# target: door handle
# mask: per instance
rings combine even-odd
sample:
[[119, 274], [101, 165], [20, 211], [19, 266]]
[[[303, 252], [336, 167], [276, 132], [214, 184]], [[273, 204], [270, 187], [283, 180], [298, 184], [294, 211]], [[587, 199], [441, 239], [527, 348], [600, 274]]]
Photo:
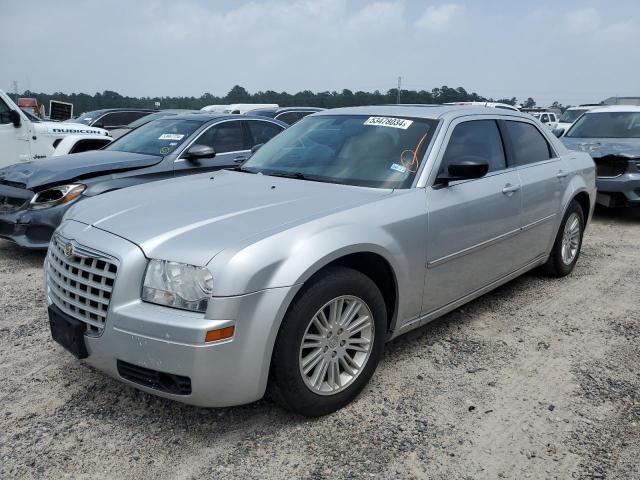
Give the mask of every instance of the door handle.
[[244, 156], [239, 156], [237, 157], [236, 157], [232, 160], [236, 163], [241, 163], [247, 160], [250, 157]]
[[509, 196], [521, 189], [520, 188], [520, 187], [521, 186], [517, 185], [506, 184], [502, 190], [502, 193], [508, 196]]
[[559, 179], [560, 179], [564, 178], [568, 176], [568, 172], [566, 172], [562, 170], [561, 170], [557, 173], [556, 177]]

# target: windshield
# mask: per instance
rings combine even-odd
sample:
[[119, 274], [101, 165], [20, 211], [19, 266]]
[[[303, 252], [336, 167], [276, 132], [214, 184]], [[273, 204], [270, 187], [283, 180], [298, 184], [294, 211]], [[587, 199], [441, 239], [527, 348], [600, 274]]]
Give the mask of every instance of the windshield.
[[191, 120], [170, 119], [161, 119], [150, 122], [132, 131], [128, 134], [116, 140], [107, 146], [105, 150], [128, 152], [162, 156], [170, 154], [177, 148], [194, 132], [202, 125], [202, 121]]
[[75, 123], [79, 123], [83, 124], [88, 125], [99, 116], [101, 115], [101, 113], [97, 111], [93, 111], [91, 112], [87, 112], [82, 114], [78, 117], [74, 119], [69, 119], [71, 120]]
[[393, 117], [345, 116], [324, 116], [307, 117], [275, 137], [254, 154], [243, 166], [243, 170], [270, 175], [281, 175], [304, 179], [378, 188], [410, 188], [433, 136], [437, 121], [433, 120]]
[[565, 135], [566, 137], [581, 138], [640, 138], [640, 112], [600, 112], [596, 113], [586, 113], [575, 122]]
[[168, 116], [176, 115], [178, 113], [157, 112], [159, 113], [155, 113], [148, 115], [144, 116], [128, 124], [126, 128], [134, 129], [139, 127], [154, 120], [156, 120]]
[[572, 123], [581, 115], [585, 112], [589, 110], [587, 109], [575, 109], [573, 110], [566, 110], [562, 115], [559, 120], [559, 122], [564, 123]]

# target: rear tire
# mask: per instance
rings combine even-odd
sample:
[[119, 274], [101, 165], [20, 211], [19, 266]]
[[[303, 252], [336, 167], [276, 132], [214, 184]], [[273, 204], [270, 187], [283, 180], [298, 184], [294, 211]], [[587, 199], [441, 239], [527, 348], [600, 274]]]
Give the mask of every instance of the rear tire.
[[273, 355], [268, 389], [271, 398], [282, 407], [306, 416], [315, 417], [336, 411], [351, 402], [366, 385], [373, 374], [383, 353], [387, 322], [385, 301], [377, 286], [369, 277], [353, 269], [342, 267], [330, 267], [313, 278], [297, 295], [286, 314], [277, 337]]
[[572, 272], [579, 257], [582, 243], [585, 225], [584, 213], [580, 205], [577, 201], [573, 200], [569, 205], [559, 229], [549, 258], [542, 268], [547, 275], [558, 278], [566, 276]]

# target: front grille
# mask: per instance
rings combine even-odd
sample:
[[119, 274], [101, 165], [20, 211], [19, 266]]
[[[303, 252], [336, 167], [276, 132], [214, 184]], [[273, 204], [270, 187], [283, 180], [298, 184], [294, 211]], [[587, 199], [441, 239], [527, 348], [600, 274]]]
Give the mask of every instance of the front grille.
[[20, 208], [28, 201], [23, 198], [15, 198], [7, 196], [0, 195], [0, 213], [5, 213], [14, 211]]
[[187, 395], [191, 394], [191, 381], [189, 377], [161, 372], [132, 364], [121, 360], [117, 360], [117, 367], [119, 375], [123, 378], [132, 382], [164, 392], [176, 395]]
[[597, 177], [616, 177], [625, 173], [628, 167], [628, 159], [610, 155], [594, 159], [596, 166]]
[[27, 188], [25, 183], [9, 181], [4, 179], [0, 179], [0, 185], [5, 185], [17, 188], [23, 189]]
[[115, 259], [103, 254], [69, 242], [55, 234], [50, 244], [47, 256], [47, 284], [49, 296], [52, 302], [66, 314], [85, 323], [87, 327], [87, 334], [99, 335], [103, 330], [117, 272], [117, 265]]

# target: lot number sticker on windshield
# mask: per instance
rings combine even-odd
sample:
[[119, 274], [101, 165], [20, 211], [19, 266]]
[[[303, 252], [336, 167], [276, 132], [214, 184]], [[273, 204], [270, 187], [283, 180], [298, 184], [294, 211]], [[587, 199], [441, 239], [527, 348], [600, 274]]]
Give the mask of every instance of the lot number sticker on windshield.
[[159, 140], [166, 140], [177, 141], [181, 140], [184, 136], [183, 134], [174, 134], [164, 133], [166, 134], [162, 134], [159, 138]]
[[414, 121], [411, 120], [388, 117], [369, 117], [364, 123], [364, 125], [379, 126], [401, 129], [408, 129]]

